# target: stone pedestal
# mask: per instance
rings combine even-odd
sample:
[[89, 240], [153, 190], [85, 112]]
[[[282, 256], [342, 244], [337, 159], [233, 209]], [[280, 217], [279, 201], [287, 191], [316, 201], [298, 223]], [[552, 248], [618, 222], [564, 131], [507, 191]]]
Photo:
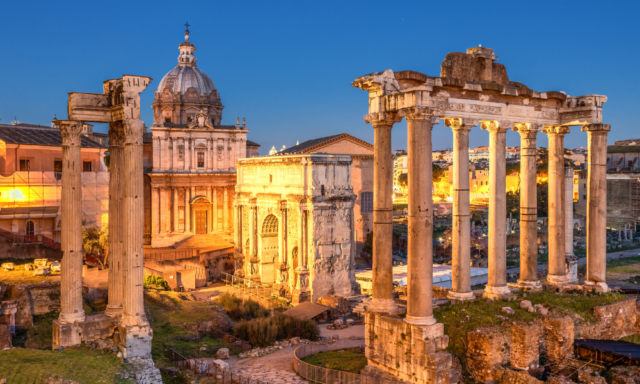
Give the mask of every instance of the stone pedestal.
[[308, 287], [309, 277], [309, 272], [307, 268], [303, 266], [296, 268], [297, 278], [295, 287], [292, 293], [292, 304], [297, 304], [311, 300], [311, 295], [310, 291]]
[[85, 321], [71, 324], [65, 324], [56, 319], [53, 323], [53, 338], [52, 347], [54, 349], [60, 346], [65, 347], [74, 346], [84, 342], [107, 338], [112, 336], [117, 326], [117, 320], [110, 318], [103, 314], [99, 314], [86, 317]]
[[482, 129], [489, 130], [490, 136], [489, 206], [488, 261], [488, 283], [485, 288], [484, 297], [491, 299], [497, 299], [514, 297], [507, 285], [506, 266], [506, 147], [506, 131], [512, 127], [512, 123], [499, 121], [482, 121]]
[[592, 286], [598, 291], [605, 292], [610, 291], [606, 282], [606, 219], [607, 209], [606, 198], [607, 194], [606, 175], [607, 151], [607, 134], [612, 128], [607, 124], [590, 124], [582, 127], [582, 131], [588, 134], [588, 161], [587, 218], [587, 274], [585, 282], [585, 286]]
[[452, 367], [452, 355], [443, 351], [448, 346], [449, 338], [444, 333], [444, 326], [440, 323], [427, 326], [408, 324], [401, 319], [397, 317], [367, 312], [365, 316], [365, 330], [366, 348], [365, 353], [368, 360], [368, 365], [361, 373], [363, 383], [375, 382], [375, 378], [383, 378], [396, 382], [400, 381], [421, 384], [453, 384], [458, 382], [459, 378], [456, 372]]
[[124, 325], [120, 324], [118, 327], [118, 336], [117, 340], [119, 348], [125, 358], [132, 357], [151, 358], [151, 343], [153, 332], [148, 323], [144, 324], [138, 325]]
[[520, 277], [518, 281], [518, 287], [523, 290], [530, 291], [540, 291], [542, 287], [538, 278], [537, 221], [537, 167], [536, 160], [537, 148], [536, 137], [542, 125], [523, 123], [514, 125], [514, 130], [518, 131], [521, 137], [520, 208]]

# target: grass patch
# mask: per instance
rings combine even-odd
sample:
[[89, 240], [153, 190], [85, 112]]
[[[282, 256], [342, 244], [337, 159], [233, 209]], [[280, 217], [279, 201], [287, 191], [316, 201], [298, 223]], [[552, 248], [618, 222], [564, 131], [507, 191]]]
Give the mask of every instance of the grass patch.
[[4, 269], [0, 269], [0, 281], [4, 284], [30, 284], [56, 281], [60, 281], [60, 273], [54, 272], [50, 275], [46, 276], [34, 276], [34, 271], [25, 270], [23, 265], [16, 265], [15, 270], [13, 271], [5, 271]]
[[363, 348], [350, 348], [341, 350], [322, 352], [307, 356], [301, 359], [305, 363], [330, 369], [344, 371], [359, 374], [361, 370], [367, 366], [368, 362]]
[[636, 335], [630, 335], [619, 339], [622, 341], [624, 341], [636, 344], [640, 344], [640, 336]]
[[16, 348], [11, 350], [2, 351], [2, 356], [0, 364], [0, 378], [6, 378], [8, 383], [41, 383], [48, 378], [54, 375], [82, 383], [131, 383], [135, 381], [122, 379], [117, 373], [124, 370], [124, 366], [120, 362], [110, 351], [98, 351], [85, 347], [79, 348], [71, 347], [60, 351], [29, 349]]

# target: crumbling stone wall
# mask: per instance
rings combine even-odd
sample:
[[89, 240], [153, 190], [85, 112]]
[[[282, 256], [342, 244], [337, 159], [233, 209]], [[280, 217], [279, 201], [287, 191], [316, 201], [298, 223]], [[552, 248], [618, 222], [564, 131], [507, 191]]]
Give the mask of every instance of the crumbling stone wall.
[[496, 380], [496, 367], [503, 365], [509, 360], [505, 358], [505, 352], [510, 354], [508, 341], [504, 329], [497, 327], [482, 327], [467, 333], [467, 351], [466, 356], [467, 364], [467, 368], [473, 378], [481, 382], [488, 380]]
[[543, 333], [541, 328], [538, 324], [532, 323], [517, 323], [511, 326], [510, 362], [513, 367], [519, 369], [523, 369], [538, 368], [539, 364], [540, 350], [540, 341]]
[[546, 350], [547, 358], [554, 361], [560, 361], [566, 357], [571, 356], [573, 352], [574, 330], [574, 321], [568, 316], [551, 316], [544, 319]]
[[14, 300], [18, 302], [18, 308], [15, 317], [15, 323], [16, 327], [29, 328], [33, 327], [33, 315], [38, 315], [60, 310], [61, 306], [60, 301], [60, 282], [46, 282], [42, 283], [24, 285], [20, 284], [8, 285], [5, 286], [3, 300]]
[[635, 298], [629, 298], [618, 302], [593, 308], [593, 315], [597, 318], [597, 322], [593, 323], [580, 322], [576, 326], [575, 339], [581, 339], [585, 338], [592, 339], [606, 339], [617, 340], [623, 337], [635, 334], [640, 332], [639, 316]]

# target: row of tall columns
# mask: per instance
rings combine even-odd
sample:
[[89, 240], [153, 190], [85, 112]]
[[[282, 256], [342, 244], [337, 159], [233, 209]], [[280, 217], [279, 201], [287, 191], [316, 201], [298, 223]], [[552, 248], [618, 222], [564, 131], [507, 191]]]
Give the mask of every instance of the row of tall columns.
[[[195, 195], [194, 187], [152, 187], [152, 207], [156, 207], [152, 222], [152, 233], [164, 234], [168, 232], [177, 233], [190, 233], [195, 232], [192, 213], [190, 208], [191, 204], [191, 200]], [[229, 208], [229, 188], [223, 187], [213, 187], [212, 190], [207, 190], [206, 196], [211, 202], [211, 210], [208, 220], [208, 233], [212, 233], [215, 231], [223, 231], [230, 226], [229, 219], [231, 215], [228, 211], [233, 208]], [[183, 206], [186, 207], [184, 211], [184, 224], [182, 230], [180, 230], [179, 223], [179, 190], [183, 190], [184, 196]], [[220, 218], [217, 201], [218, 201], [218, 189], [222, 189], [223, 198], [223, 206], [220, 213], [222, 220], [221, 224], [218, 220]]]
[[564, 205], [565, 215], [565, 257], [568, 258], [575, 257], [573, 250], [573, 244], [574, 240], [573, 231], [573, 220], [574, 216], [573, 207], [573, 196], [574, 174], [574, 168], [569, 166], [565, 168], [565, 178], [564, 182], [565, 188], [564, 193], [565, 201]]

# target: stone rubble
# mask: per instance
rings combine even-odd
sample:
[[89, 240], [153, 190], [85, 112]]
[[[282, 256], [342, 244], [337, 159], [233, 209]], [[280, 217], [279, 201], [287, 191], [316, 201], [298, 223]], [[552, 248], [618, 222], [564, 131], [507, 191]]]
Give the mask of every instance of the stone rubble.
[[128, 359], [128, 360], [131, 365], [131, 368], [133, 372], [133, 376], [138, 384], [162, 384], [162, 379], [161, 374], [159, 369], [154, 366], [153, 360], [136, 357], [132, 357]]
[[309, 382], [303, 379], [296, 374], [292, 372], [280, 370], [273, 368], [263, 367], [261, 364], [249, 367], [245, 367], [234, 370], [234, 374], [245, 375], [254, 378], [258, 378], [264, 382], [275, 384], [309, 384]]

